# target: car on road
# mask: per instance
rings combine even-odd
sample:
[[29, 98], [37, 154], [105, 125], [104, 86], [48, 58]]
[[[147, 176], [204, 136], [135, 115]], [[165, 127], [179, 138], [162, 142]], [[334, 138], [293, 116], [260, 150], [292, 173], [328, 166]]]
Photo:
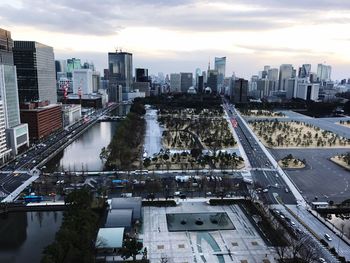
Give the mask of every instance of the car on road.
[[323, 258], [319, 258], [319, 260], [318, 261], [322, 263], [326, 263], [326, 260]]
[[326, 233], [324, 236], [328, 241], [332, 241], [332, 239], [329, 234]]
[[268, 189], [266, 188], [262, 190], [263, 193], [267, 193], [268, 191]]

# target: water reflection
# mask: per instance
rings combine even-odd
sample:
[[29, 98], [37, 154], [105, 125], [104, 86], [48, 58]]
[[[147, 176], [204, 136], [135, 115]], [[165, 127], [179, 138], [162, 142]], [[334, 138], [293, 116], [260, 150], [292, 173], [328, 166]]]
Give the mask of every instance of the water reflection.
[[103, 170], [103, 164], [99, 156], [102, 148], [108, 146], [115, 132], [118, 122], [101, 122], [97, 123], [78, 138], [71, 144], [51, 160], [46, 165], [49, 172], [56, 171], [70, 170], [73, 171], [99, 171]]
[[63, 212], [56, 212], [32, 212], [10, 213], [5, 217], [0, 217], [0, 262], [4, 263], [23, 262], [40, 262], [42, 252], [45, 247], [53, 242], [56, 233], [60, 227], [62, 222]]

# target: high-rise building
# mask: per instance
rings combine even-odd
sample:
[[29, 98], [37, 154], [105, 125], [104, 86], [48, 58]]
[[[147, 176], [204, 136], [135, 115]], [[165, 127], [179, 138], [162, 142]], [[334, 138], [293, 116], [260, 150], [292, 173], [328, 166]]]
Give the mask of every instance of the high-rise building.
[[144, 68], [136, 68], [135, 71], [135, 81], [138, 82], [148, 82], [149, 80], [148, 73], [148, 69]]
[[331, 67], [330, 65], [318, 64], [317, 69], [317, 77], [319, 82], [327, 81], [331, 80]]
[[286, 99], [288, 99], [295, 98], [296, 96], [298, 82], [297, 78], [291, 78], [287, 80], [286, 91], [285, 89], [286, 93]]
[[[68, 73], [72, 74], [73, 70], [81, 69], [82, 68], [81, 61], [80, 59], [74, 58], [70, 58], [72, 59], [67, 59], [67, 65], [67, 69], [66, 69]], [[71, 75], [70, 76], [71, 78]]]
[[200, 68], [196, 68], [195, 75], [195, 84], [198, 91], [198, 77], [201, 76], [202, 72]]
[[278, 69], [276, 68], [269, 68], [267, 72], [267, 78], [269, 81], [269, 92], [278, 90]]
[[269, 95], [269, 80], [265, 78], [266, 79], [259, 79], [257, 82], [257, 92], [255, 93], [259, 99], [263, 98]]
[[148, 69], [144, 68], [136, 68], [135, 71], [135, 81], [133, 85], [133, 90], [137, 90], [140, 92], [144, 92], [146, 97], [150, 96], [151, 86], [151, 81], [148, 75]]
[[217, 72], [218, 73], [217, 78], [217, 84], [218, 92], [221, 92], [222, 87], [223, 89], [223, 84], [225, 76], [226, 66], [226, 57], [215, 57], [215, 69]]
[[299, 72], [298, 77], [301, 78], [309, 78], [311, 70], [311, 64], [304, 64], [299, 68]]
[[170, 73], [170, 91], [173, 92], [181, 92], [181, 75], [176, 73], [172, 73], [171, 75]]
[[97, 93], [100, 90], [101, 86], [101, 81], [100, 72], [96, 71], [93, 71], [92, 74], [92, 91], [93, 93]]
[[113, 102], [123, 100], [119, 97], [120, 91], [117, 90], [121, 87], [123, 93], [128, 93], [132, 85], [132, 71], [133, 67], [132, 62], [132, 54], [130, 53], [119, 51], [115, 51], [117, 52], [112, 52], [108, 53], [109, 73], [109, 99]]
[[191, 73], [180, 73], [181, 88], [181, 92], [187, 92], [189, 88], [193, 86], [193, 74]]
[[73, 79], [72, 77], [73, 83], [73, 93], [78, 94], [91, 94], [93, 91], [93, 73], [91, 69], [75, 69], [77, 70], [73, 70]]
[[204, 77], [202, 76], [198, 76], [197, 81], [197, 89], [198, 93], [203, 93], [204, 89]]
[[[1, 108], [4, 119], [4, 124], [1, 118], [0, 121], [0, 141], [3, 141], [2, 137], [4, 133], [3, 131], [6, 127], [6, 134], [7, 148], [10, 148], [14, 157], [17, 154], [19, 149], [29, 145], [28, 128], [28, 124], [21, 124], [20, 119], [19, 106], [18, 91], [16, 69], [13, 63], [13, 43], [10, 32], [5, 30], [0, 29], [0, 80], [0, 99], [4, 105]], [[0, 158], [4, 158], [4, 154], [9, 151], [2, 149], [0, 152]]]
[[12, 52], [14, 44], [12, 39], [11, 37], [11, 33], [8, 31], [0, 28], [0, 64], [11, 65], [13, 65], [13, 54]]
[[248, 81], [241, 78], [235, 80], [234, 91], [234, 103], [247, 103], [248, 101]]
[[279, 79], [279, 90], [284, 90], [285, 92], [287, 84], [288, 80], [289, 79], [293, 77], [293, 66], [290, 64], [283, 64], [280, 66]]
[[15, 41], [13, 50], [14, 58], [14, 63], [17, 69], [18, 88], [19, 98], [19, 102], [42, 101], [48, 101], [51, 103], [57, 103], [55, 68], [55, 63], [53, 49], [52, 47], [33, 41]]
[[218, 91], [218, 71], [216, 70], [208, 70], [207, 81], [206, 87], [209, 87], [211, 89], [212, 93], [217, 93]]
[[62, 77], [67, 77], [67, 61], [65, 60], [55, 60], [55, 66], [56, 76], [56, 80], [58, 80]]

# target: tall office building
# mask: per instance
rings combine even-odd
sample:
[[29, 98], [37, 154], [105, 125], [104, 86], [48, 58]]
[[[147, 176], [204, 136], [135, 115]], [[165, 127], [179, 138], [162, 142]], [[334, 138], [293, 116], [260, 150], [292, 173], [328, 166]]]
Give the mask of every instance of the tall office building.
[[91, 69], [76, 69], [78, 70], [73, 70], [73, 79], [72, 77], [73, 83], [73, 93], [77, 94], [81, 93], [81, 95], [86, 94], [91, 94], [93, 91], [93, 73]]
[[195, 85], [198, 91], [198, 77], [201, 76], [202, 72], [200, 68], [196, 68], [195, 75]]
[[186, 93], [187, 92], [189, 88], [193, 86], [193, 74], [191, 73], [180, 73], [181, 88], [181, 92], [182, 92]]
[[197, 81], [197, 89], [198, 93], [203, 93], [204, 89], [204, 77], [202, 76], [198, 76]]
[[55, 66], [56, 76], [56, 80], [58, 80], [62, 77], [67, 77], [67, 61], [65, 60], [55, 60]]
[[12, 54], [13, 46], [13, 41], [11, 37], [11, 33], [8, 31], [0, 28], [0, 64], [11, 65], [13, 65], [13, 52]]
[[331, 80], [331, 67], [330, 65], [318, 64], [317, 69], [317, 77], [319, 82], [327, 81]]
[[284, 90], [285, 92], [287, 85], [288, 79], [292, 78], [293, 76], [293, 66], [290, 64], [283, 64], [280, 66], [279, 79], [279, 90]]
[[[18, 91], [16, 69], [13, 63], [13, 43], [10, 32], [0, 29], [0, 41], [1, 45], [0, 50], [0, 99], [2, 104], [0, 116], [4, 116], [4, 119], [0, 118], [0, 157], [1, 159], [11, 151], [13, 156], [18, 153], [18, 149], [24, 146], [29, 146], [28, 125], [20, 123]], [[10, 149], [6, 149], [2, 147], [5, 131], [6, 133], [7, 148], [12, 148]]]
[[288, 99], [295, 98], [296, 96], [297, 87], [298, 83], [298, 79], [296, 78], [291, 78], [287, 80], [286, 91], [286, 98]]
[[135, 71], [135, 81], [138, 82], [148, 82], [149, 80], [148, 73], [148, 69], [144, 68], [136, 68]]
[[225, 75], [226, 67], [226, 57], [215, 57], [215, 69], [217, 72], [218, 73], [217, 78], [217, 84], [218, 92], [221, 92], [221, 90], [223, 87]]
[[[115, 51], [117, 52], [112, 52], [108, 53], [109, 75], [109, 97], [110, 101], [114, 102], [123, 100], [119, 97], [121, 92], [124, 93], [128, 93], [132, 85], [132, 67], [133, 69], [132, 61], [132, 54], [130, 53], [119, 51]], [[122, 91], [118, 91], [121, 87]]]
[[234, 89], [234, 103], [247, 103], [248, 101], [248, 81], [241, 78], [235, 80]]
[[299, 68], [299, 72], [298, 77], [301, 78], [309, 78], [311, 70], [311, 64], [304, 64]]
[[218, 71], [216, 70], [208, 70], [207, 81], [206, 87], [210, 87], [212, 93], [217, 93], [218, 91]]
[[170, 91], [173, 92], [181, 92], [181, 75], [176, 73], [172, 73], [171, 75], [170, 73]]
[[267, 72], [267, 78], [269, 81], [269, 92], [278, 90], [278, 69], [276, 68], [269, 68]]
[[33, 41], [15, 41], [13, 50], [14, 58], [14, 63], [17, 69], [19, 102], [42, 101], [48, 101], [51, 103], [57, 103], [55, 68], [55, 63], [53, 49], [52, 47]]
[[66, 68], [67, 72], [72, 74], [73, 70], [80, 69], [82, 68], [81, 61], [80, 59], [76, 58], [70, 58], [72, 59], [67, 59], [67, 64]]

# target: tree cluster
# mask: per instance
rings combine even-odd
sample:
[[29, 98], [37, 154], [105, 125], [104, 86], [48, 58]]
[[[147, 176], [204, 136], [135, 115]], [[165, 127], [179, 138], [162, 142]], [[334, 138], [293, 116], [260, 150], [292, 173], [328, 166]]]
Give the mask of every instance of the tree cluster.
[[110, 169], [116, 168], [119, 169], [130, 169], [133, 163], [138, 160], [141, 155], [141, 146], [143, 142], [145, 130], [145, 121], [143, 117], [145, 113], [145, 109], [143, 104], [139, 101], [135, 101], [132, 106], [130, 112], [124, 120], [119, 124], [111, 142], [110, 143], [107, 148], [103, 148], [101, 151], [100, 157], [106, 160], [105, 168]]
[[45, 248], [41, 262], [44, 263], [57, 263], [94, 262], [94, 242], [98, 228], [99, 217], [100, 215], [93, 211], [91, 207], [92, 203], [92, 197], [89, 191], [85, 189], [74, 191], [67, 196], [65, 200], [68, 207], [64, 214], [63, 222], [59, 230], [56, 235], [54, 242]]

